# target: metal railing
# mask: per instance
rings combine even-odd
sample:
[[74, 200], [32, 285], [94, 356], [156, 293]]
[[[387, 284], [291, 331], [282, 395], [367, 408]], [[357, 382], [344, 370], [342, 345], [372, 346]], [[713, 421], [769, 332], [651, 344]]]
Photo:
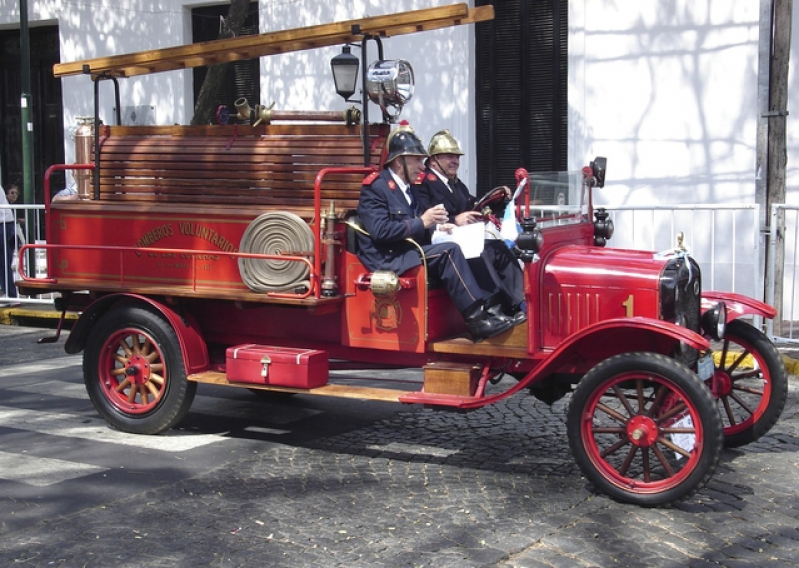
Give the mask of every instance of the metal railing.
[[754, 204], [698, 205], [670, 206], [625, 206], [608, 209], [615, 226], [615, 233], [608, 245], [617, 248], [662, 251], [674, 249], [677, 245], [677, 233], [684, 233], [684, 245], [702, 268], [703, 276], [702, 289], [734, 292], [760, 299], [764, 298], [763, 242], [759, 229], [759, 206]]
[[[44, 243], [44, 205], [4, 205], [0, 205], [0, 211], [11, 209], [16, 219], [20, 217], [20, 211], [32, 212], [26, 215], [28, 219], [33, 220], [32, 227], [24, 223], [16, 223], [19, 237], [15, 240], [15, 244], [10, 259], [5, 246], [0, 247], [0, 259], [2, 266], [13, 271], [15, 281], [20, 279], [18, 270], [20, 248], [27, 243]], [[48, 293], [31, 297], [23, 296], [12, 297], [5, 289], [6, 284], [4, 280], [0, 286], [5, 291], [6, 297], [0, 297], [0, 303], [6, 303], [10, 302], [22, 304], [52, 304], [55, 294]], [[22, 262], [23, 266], [28, 266], [25, 273], [30, 276], [45, 276], [47, 272], [46, 259], [44, 252], [33, 255], [33, 264]], [[0, 271], [0, 278], [4, 275], [6, 271]]]
[[[671, 206], [626, 206], [607, 208], [615, 225], [615, 233], [608, 245], [617, 248], [659, 251], [675, 249], [679, 232], [684, 234], [684, 244], [703, 269], [703, 289], [736, 292], [774, 304], [776, 280], [779, 273], [775, 264], [775, 254], [779, 227], [784, 227], [783, 235], [785, 252], [781, 280], [783, 294], [777, 322], [770, 320], [752, 322], [765, 327], [766, 333], [777, 342], [799, 342], [799, 226], [799, 206], [773, 205], [770, 212], [769, 265], [765, 266], [765, 240], [759, 229], [759, 205], [753, 204], [706, 205], [706, 204]], [[33, 228], [24, 228], [26, 242], [44, 244], [44, 205], [1, 205], [0, 209], [29, 210], [36, 221]], [[47, 277], [46, 256], [40, 249], [35, 258], [35, 273], [23, 262], [28, 276]], [[53, 293], [33, 297], [20, 297], [13, 301], [22, 303], [52, 303]], [[7, 263], [4, 247], [0, 259]]]

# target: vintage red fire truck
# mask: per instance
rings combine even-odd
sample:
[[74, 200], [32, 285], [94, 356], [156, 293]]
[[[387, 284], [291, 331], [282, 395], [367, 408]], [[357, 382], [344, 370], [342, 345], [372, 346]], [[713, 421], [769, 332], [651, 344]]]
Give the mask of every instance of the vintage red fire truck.
[[[59, 308], [81, 313], [64, 347], [70, 353], [83, 352], [85, 384], [94, 406], [113, 428], [132, 433], [158, 434], [178, 424], [190, 408], [198, 383], [243, 387], [257, 392], [347, 397], [471, 412], [513, 396], [533, 396], [549, 404], [568, 394], [567, 435], [575, 459], [597, 489], [620, 501], [654, 507], [691, 496], [713, 475], [723, 446], [742, 446], [759, 438], [775, 424], [785, 403], [788, 382], [780, 356], [768, 338], [749, 322], [753, 317], [772, 318], [776, 311], [762, 302], [735, 294], [703, 290], [700, 265], [680, 247], [667, 253], [608, 248], [613, 226], [606, 211], [593, 208], [592, 195], [604, 187], [606, 161], [600, 157], [577, 173], [529, 174], [521, 169], [509, 184], [522, 189], [512, 206], [522, 229], [514, 246], [523, 265], [528, 322], [485, 341], [473, 344], [446, 290], [428, 286], [424, 266], [404, 274], [369, 273], [354, 253], [354, 212], [363, 178], [381, 167], [391, 120], [387, 112], [379, 125], [360, 120], [359, 112], [283, 115], [240, 101], [233, 123], [202, 126], [106, 126], [95, 116], [94, 150], [84, 164], [54, 166], [47, 172], [70, 169], [82, 174], [79, 200], [52, 203], [46, 211], [46, 245], [28, 245], [46, 250], [48, 275], [36, 278], [25, 275], [19, 286], [26, 295], [57, 291]], [[493, 8], [458, 5], [177, 48], [56, 65], [56, 75], [87, 74], [95, 81], [95, 107], [99, 107], [100, 87], [128, 76], [300, 49], [356, 42], [399, 34], [491, 19]], [[384, 386], [331, 379], [330, 370], [419, 368], [420, 381], [412, 384], [376, 377]], [[396, 81], [397, 71], [382, 63], [377, 80]]]

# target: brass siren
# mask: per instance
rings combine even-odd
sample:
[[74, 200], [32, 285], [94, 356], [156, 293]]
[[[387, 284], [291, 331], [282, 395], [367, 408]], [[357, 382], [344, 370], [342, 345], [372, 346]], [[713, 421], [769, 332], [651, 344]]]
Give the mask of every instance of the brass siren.
[[246, 98], [241, 97], [234, 102], [237, 112], [235, 119], [249, 122], [253, 127], [262, 124], [269, 124], [273, 121], [303, 121], [326, 122], [344, 122], [348, 125], [360, 124], [361, 118], [361, 111], [354, 106], [342, 111], [282, 111], [274, 110], [275, 102], [272, 102], [269, 106], [257, 104], [254, 109], [250, 106]]

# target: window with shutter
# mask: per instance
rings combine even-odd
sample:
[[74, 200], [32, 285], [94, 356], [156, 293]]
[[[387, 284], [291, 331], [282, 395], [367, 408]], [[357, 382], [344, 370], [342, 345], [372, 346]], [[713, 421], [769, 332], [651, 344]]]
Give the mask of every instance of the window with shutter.
[[552, 171], [565, 170], [567, 166], [567, 119], [568, 3], [564, 0], [506, 0], [496, 3], [478, 0], [477, 5], [494, 4], [495, 20], [476, 25], [476, 95], [477, 171], [478, 187], [482, 193], [498, 185], [512, 184], [514, 171], [521, 166], [531, 171]]

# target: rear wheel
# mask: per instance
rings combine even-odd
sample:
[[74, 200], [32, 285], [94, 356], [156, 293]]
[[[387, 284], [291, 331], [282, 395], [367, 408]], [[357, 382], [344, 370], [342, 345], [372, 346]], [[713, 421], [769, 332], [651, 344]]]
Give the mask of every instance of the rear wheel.
[[743, 321], [735, 320], [728, 325], [723, 341], [716, 347], [720, 357], [713, 376], [706, 381], [718, 403], [724, 428], [725, 443], [726, 447], [737, 447], [753, 442], [768, 432], [777, 421], [786, 403], [788, 381], [780, 353], [763, 333]]
[[110, 425], [121, 431], [140, 434], [157, 434], [175, 426], [187, 413], [196, 392], [196, 383], [188, 381], [176, 334], [170, 325], [161, 315], [143, 307], [123, 306], [106, 313], [93, 328], [87, 340], [84, 356], [84, 378], [88, 394], [94, 406]]
[[569, 407], [567, 427], [570, 445], [576, 460], [587, 477], [598, 489], [619, 501], [646, 506], [662, 505], [686, 498], [702, 487], [716, 470], [722, 446], [722, 427], [715, 401], [701, 380], [685, 366], [665, 356], [651, 353], [630, 353], [615, 356], [598, 364], [585, 375], [576, 388]]

